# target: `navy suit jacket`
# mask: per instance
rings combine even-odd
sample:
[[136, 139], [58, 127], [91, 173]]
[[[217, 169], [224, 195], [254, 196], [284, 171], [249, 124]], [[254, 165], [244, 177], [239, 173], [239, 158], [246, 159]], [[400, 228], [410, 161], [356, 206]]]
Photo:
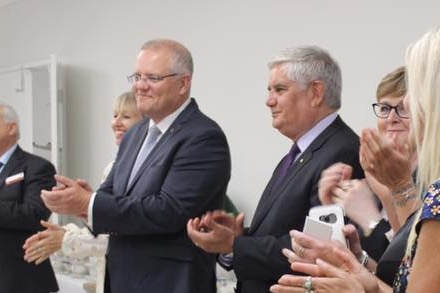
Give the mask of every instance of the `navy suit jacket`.
[[364, 178], [359, 161], [359, 138], [338, 116], [334, 122], [325, 129], [297, 159], [292, 166], [289, 173], [281, 185], [274, 186], [279, 166], [279, 163], [262, 195], [247, 234], [236, 238], [234, 245], [234, 258], [233, 265], [238, 281], [238, 292], [247, 293], [264, 293], [269, 292], [269, 287], [277, 282], [280, 277], [284, 274], [292, 273], [288, 262], [281, 252], [282, 248], [291, 248], [289, 231], [293, 229], [302, 231], [306, 216], [310, 208], [320, 204], [318, 193], [318, 184], [322, 171], [337, 162], [345, 162], [353, 167], [353, 178]]
[[124, 136], [113, 168], [107, 179], [97, 192], [93, 207], [93, 231], [100, 233], [110, 232], [110, 236], [107, 257], [107, 267], [112, 293], [160, 292], [173, 293], [205, 293], [216, 292], [215, 283], [215, 257], [203, 251], [194, 245], [187, 236], [186, 227], [187, 221], [208, 211], [220, 208], [223, 201], [230, 176], [230, 155], [226, 137], [218, 125], [199, 110], [196, 103], [193, 99], [163, 135], [140, 168], [131, 185], [127, 189], [127, 183], [138, 152], [147, 133], [148, 118], [135, 126]]
[[[42, 219], [47, 220], [50, 215], [50, 211], [45, 206], [40, 196], [42, 189], [50, 190], [55, 184], [55, 169], [52, 164], [44, 159], [28, 153], [17, 147], [0, 174], [0, 292], [17, 293], [45, 293], [59, 291], [53, 270], [48, 260], [39, 265], [31, 264], [24, 261], [24, 251], [22, 247], [27, 238], [43, 229], [40, 223]], [[16, 183], [6, 184], [5, 179], [22, 171], [24, 175], [24, 179]]]

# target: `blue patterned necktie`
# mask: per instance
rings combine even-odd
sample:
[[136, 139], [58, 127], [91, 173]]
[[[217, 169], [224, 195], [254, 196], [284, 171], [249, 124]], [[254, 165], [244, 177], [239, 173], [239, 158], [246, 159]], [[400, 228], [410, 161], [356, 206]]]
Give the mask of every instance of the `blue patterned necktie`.
[[141, 166], [151, 151], [154, 147], [161, 132], [159, 128], [155, 125], [150, 128], [146, 138], [139, 152], [135, 162], [132, 169], [128, 183], [128, 186], [130, 186], [132, 182], [133, 179], [139, 170]]
[[294, 144], [293, 144], [289, 152], [284, 158], [282, 162], [282, 164], [278, 172], [276, 181], [276, 185], [279, 185], [287, 175], [289, 170], [291, 166], [295, 160], [296, 156], [300, 153], [300, 150], [296, 143]]

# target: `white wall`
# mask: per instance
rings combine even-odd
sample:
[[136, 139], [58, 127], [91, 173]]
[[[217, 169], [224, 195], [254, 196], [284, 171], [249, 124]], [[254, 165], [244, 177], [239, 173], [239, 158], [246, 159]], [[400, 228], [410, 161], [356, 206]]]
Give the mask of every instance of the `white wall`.
[[104, 166], [112, 159], [115, 149], [109, 125], [113, 100], [120, 93], [130, 88], [125, 77], [133, 71], [135, 57], [141, 44], [148, 39], [159, 37], [178, 39], [192, 51], [195, 61], [195, 72], [192, 95], [196, 97], [202, 110], [220, 123], [227, 134], [232, 152], [233, 169], [228, 192], [239, 207], [251, 217], [263, 189], [275, 165], [289, 147], [289, 141], [271, 128], [271, 118], [265, 104], [267, 81], [266, 61], [281, 49], [302, 44], [314, 44], [327, 48], [340, 63], [344, 79], [342, 116], [358, 133], [363, 127], [375, 125], [370, 103], [374, 100], [375, 89], [380, 77], [403, 63], [405, 47], [430, 27], [439, 24], [440, 1], [434, 0], [406, 1], [388, 0], [354, 1], [298, 0], [244, 1], [230, 0], [217, 1], [201, 0], [126, 0], [122, 1], [96, 0], [18, 0], [0, 8], [0, 68], [47, 58], [54, 52], [66, 67], [67, 80], [68, 176], [87, 178], [95, 186], [99, 183]]

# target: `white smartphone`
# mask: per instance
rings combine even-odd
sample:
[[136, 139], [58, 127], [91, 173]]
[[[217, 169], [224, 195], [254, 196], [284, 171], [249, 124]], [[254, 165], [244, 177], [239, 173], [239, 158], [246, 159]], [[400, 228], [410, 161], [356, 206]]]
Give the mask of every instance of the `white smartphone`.
[[348, 244], [342, 229], [345, 224], [344, 217], [345, 213], [343, 208], [338, 205], [323, 205], [314, 207], [309, 210], [309, 217], [315, 220], [326, 224], [331, 226], [332, 232], [331, 239], [340, 241], [342, 243], [348, 248]]
[[318, 239], [326, 241], [327, 240], [331, 240], [332, 235], [333, 233], [333, 229], [331, 225], [321, 221], [311, 218], [308, 216], [306, 216], [306, 220], [304, 226], [303, 232], [308, 235]]

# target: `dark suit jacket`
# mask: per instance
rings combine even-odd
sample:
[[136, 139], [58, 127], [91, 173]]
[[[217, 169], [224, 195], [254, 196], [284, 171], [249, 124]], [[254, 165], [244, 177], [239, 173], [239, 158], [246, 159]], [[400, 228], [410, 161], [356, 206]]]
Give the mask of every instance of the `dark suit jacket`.
[[[26, 152], [17, 147], [0, 174], [0, 288], [0, 292], [17, 293], [45, 293], [58, 291], [57, 283], [51, 266], [48, 260], [39, 265], [31, 264], [24, 261], [24, 251], [22, 247], [26, 239], [44, 228], [40, 224], [41, 219], [47, 220], [50, 215], [50, 211], [45, 206], [40, 197], [42, 189], [51, 189], [55, 184], [54, 175], [56, 170], [51, 163], [41, 158]], [[21, 172], [25, 173], [22, 181], [7, 185], [5, 179]]]
[[186, 224], [189, 219], [221, 207], [230, 176], [230, 154], [225, 135], [216, 123], [200, 112], [196, 103], [193, 99], [158, 142], [141, 167], [131, 186], [127, 188], [127, 184], [134, 161], [145, 137], [148, 124], [148, 119], [133, 127], [125, 136], [120, 146], [115, 164], [108, 178], [98, 190], [93, 207], [93, 228], [95, 232], [110, 232], [107, 260], [110, 284], [113, 293], [159, 292], [170, 293], [205, 293], [216, 292], [215, 283], [215, 257], [194, 246], [187, 236]]
[[301, 155], [292, 166], [289, 173], [283, 183], [274, 187], [277, 172], [280, 164], [276, 168], [267, 186], [262, 195], [247, 234], [236, 238], [234, 245], [234, 258], [233, 265], [238, 281], [238, 292], [249, 293], [264, 293], [269, 292], [269, 287], [276, 282], [283, 274], [292, 273], [288, 262], [281, 252], [282, 248], [291, 248], [289, 231], [293, 229], [302, 231], [306, 216], [310, 208], [320, 204], [318, 196], [318, 184], [322, 171], [334, 163], [344, 162], [354, 167], [353, 178], [363, 178], [363, 172], [359, 163], [359, 138], [339, 117], [323, 131]]

